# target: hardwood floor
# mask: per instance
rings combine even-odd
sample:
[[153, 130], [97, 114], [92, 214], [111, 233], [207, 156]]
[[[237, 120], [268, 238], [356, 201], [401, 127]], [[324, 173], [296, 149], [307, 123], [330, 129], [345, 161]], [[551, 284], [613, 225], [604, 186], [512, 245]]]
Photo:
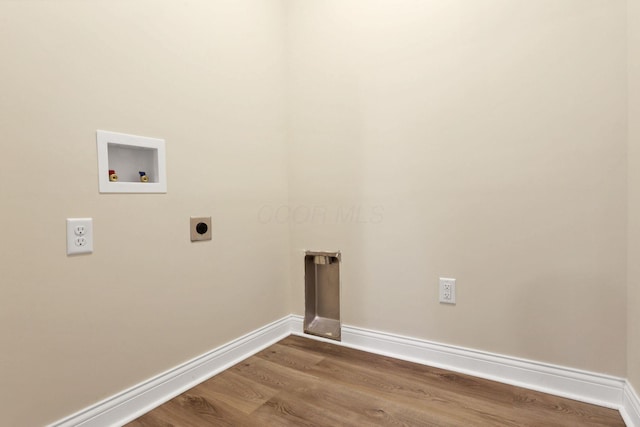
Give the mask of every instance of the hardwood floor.
[[132, 422], [128, 427], [211, 426], [625, 426], [618, 411], [457, 373], [398, 360], [296, 336], [290, 336], [181, 395]]

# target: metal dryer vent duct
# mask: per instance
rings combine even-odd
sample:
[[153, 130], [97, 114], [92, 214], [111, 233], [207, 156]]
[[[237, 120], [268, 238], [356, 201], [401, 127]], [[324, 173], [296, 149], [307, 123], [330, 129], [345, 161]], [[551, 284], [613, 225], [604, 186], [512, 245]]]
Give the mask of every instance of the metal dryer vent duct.
[[305, 309], [304, 332], [310, 334], [336, 340], [341, 340], [340, 301], [340, 269], [341, 256], [340, 252], [317, 252], [307, 251], [305, 255]]

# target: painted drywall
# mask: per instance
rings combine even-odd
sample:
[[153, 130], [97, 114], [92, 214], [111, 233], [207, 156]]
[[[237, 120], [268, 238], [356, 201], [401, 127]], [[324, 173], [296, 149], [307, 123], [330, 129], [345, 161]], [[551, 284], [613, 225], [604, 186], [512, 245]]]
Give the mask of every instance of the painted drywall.
[[628, 157], [628, 204], [629, 208], [628, 221], [628, 323], [628, 378], [636, 390], [640, 390], [640, 120], [640, 66], [640, 0], [628, 0], [628, 63], [629, 67], [628, 92], [628, 124], [629, 138]]
[[[188, 0], [177, 2], [102, 0], [63, 0], [59, 1], [0, 1], [1, 94], [0, 99], [0, 326], [0, 425], [35, 426], [55, 421], [288, 314], [288, 227], [282, 224], [261, 222], [258, 215], [263, 204], [287, 201], [284, 105], [283, 101], [284, 31], [282, 2], [273, 0]], [[168, 194], [98, 194], [96, 128], [167, 139]], [[65, 218], [94, 217], [95, 251], [91, 256], [66, 257]], [[213, 216], [213, 241], [190, 243], [189, 216]]]
[[[629, 127], [629, 211], [626, 206], [626, 44], [624, 3], [591, 0], [497, 1], [363, 1], [189, 0], [174, 2], [0, 0], [0, 81], [4, 82], [0, 103], [0, 338], [0, 425], [40, 425], [61, 418], [291, 312], [303, 312], [303, 249], [340, 249], [343, 253], [343, 321], [353, 325], [617, 375], [630, 377], [640, 389], [638, 314], [640, 273], [629, 263], [628, 298], [626, 302], [626, 215], [637, 217], [638, 131]], [[169, 192], [165, 195], [99, 195], [95, 141], [96, 128], [167, 139]], [[94, 217], [95, 253], [88, 256], [65, 256], [65, 217]], [[188, 239], [188, 216], [212, 215], [215, 240], [192, 245]], [[458, 278], [458, 305], [437, 304], [437, 277]], [[629, 260], [640, 254], [640, 232], [630, 217]], [[631, 67], [630, 108], [638, 109], [637, 68]], [[631, 25], [629, 53], [637, 51], [637, 28]], [[638, 0], [629, 0], [631, 20], [637, 16]]]
[[[291, 203], [273, 214], [274, 220], [291, 224], [291, 278], [294, 313], [303, 314], [303, 250], [342, 250], [342, 319], [346, 324], [625, 377], [626, 353], [626, 3], [589, 0], [508, 1], [384, 1], [330, 0], [290, 2], [288, 21], [289, 174]], [[438, 304], [438, 277], [457, 278], [457, 305]]]

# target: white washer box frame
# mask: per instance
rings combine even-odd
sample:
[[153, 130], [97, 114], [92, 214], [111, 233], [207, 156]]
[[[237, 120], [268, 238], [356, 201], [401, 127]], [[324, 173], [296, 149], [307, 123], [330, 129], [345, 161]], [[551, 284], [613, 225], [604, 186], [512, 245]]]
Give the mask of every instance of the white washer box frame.
[[[99, 193], [167, 193], [165, 140], [161, 139], [113, 132], [101, 130], [97, 130], [96, 136], [98, 155]], [[149, 179], [149, 182], [140, 182], [138, 171], [145, 171]], [[109, 180], [109, 170], [114, 170], [119, 178], [115, 183]]]

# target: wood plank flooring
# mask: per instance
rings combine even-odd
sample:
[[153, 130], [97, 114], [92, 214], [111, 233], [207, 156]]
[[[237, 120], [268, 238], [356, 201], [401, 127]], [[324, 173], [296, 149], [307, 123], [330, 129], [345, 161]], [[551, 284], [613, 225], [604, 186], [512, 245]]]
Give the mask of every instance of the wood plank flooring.
[[458, 426], [625, 426], [618, 411], [440, 369], [402, 361], [296, 336], [290, 336], [181, 395], [130, 423], [128, 427], [214, 426]]

